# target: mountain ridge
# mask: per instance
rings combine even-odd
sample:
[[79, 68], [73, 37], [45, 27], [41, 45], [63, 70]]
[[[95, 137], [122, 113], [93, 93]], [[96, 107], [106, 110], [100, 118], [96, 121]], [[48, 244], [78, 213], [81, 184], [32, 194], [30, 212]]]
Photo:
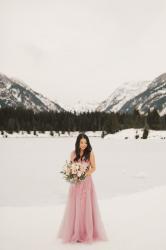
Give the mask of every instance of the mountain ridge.
[[1, 73], [0, 76], [0, 107], [4, 107], [8, 106], [12, 107], [16, 107], [20, 106], [26, 108], [24, 109], [28, 109], [30, 108], [34, 110], [34, 112], [46, 111], [50, 111], [51, 110], [59, 112], [64, 110], [60, 105], [48, 99], [48, 98], [41, 94], [31, 89], [30, 86], [24, 83], [18, 79], [16, 78], [10, 78], [6, 76], [7, 75]]
[[130, 83], [128, 85], [123, 84], [118, 88], [106, 99], [96, 108], [96, 111], [113, 112], [127, 113], [131, 113], [134, 109], [138, 109], [141, 113], [147, 114], [149, 110], [151, 110], [155, 108], [161, 116], [165, 114], [166, 114], [166, 73], [163, 73], [151, 81], [143, 81], [140, 85], [135, 82], [135, 86], [136, 88], [132, 94], [132, 89]]
[[153, 80], [139, 81], [131, 81], [125, 82], [115, 89], [115, 91], [104, 100], [100, 102], [98, 101], [88, 101], [84, 102], [80, 100], [75, 101], [73, 104], [69, 105], [61, 104], [57, 101], [52, 101], [48, 98], [41, 94], [36, 91], [32, 90], [29, 85], [18, 79], [13, 77], [8, 77], [4, 74], [0, 73], [0, 107], [10, 106], [13, 107], [22, 106], [26, 108], [32, 108], [36, 112], [53, 110], [59, 112], [63, 111], [67, 111], [79, 113], [86, 112], [111, 112], [130, 113], [136, 108], [142, 113], [146, 113], [150, 110], [155, 109], [162, 115], [166, 114], [166, 73], [161, 74]]

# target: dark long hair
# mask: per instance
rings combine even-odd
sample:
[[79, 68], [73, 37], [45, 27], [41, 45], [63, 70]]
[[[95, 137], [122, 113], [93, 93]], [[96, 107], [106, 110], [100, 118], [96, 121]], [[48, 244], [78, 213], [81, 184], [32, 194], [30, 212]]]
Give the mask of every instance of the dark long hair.
[[[90, 159], [90, 152], [92, 151], [92, 147], [89, 140], [88, 136], [84, 133], [80, 133], [77, 137], [75, 144], [75, 151], [76, 157], [72, 160], [77, 161], [80, 159], [82, 160], [83, 158], [85, 161]], [[82, 156], [81, 158], [80, 155], [80, 140], [83, 138], [85, 138], [87, 143], [87, 147], [86, 147]]]

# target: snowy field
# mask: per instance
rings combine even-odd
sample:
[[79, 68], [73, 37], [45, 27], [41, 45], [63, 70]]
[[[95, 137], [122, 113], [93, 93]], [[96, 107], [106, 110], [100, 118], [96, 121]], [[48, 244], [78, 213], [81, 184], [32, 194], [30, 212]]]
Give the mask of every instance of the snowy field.
[[22, 137], [18, 138], [12, 137], [0, 139], [1, 162], [0, 169], [0, 250], [26, 250], [79, 249], [98, 249], [121, 250], [166, 250], [166, 179], [165, 156], [166, 140], [159, 139], [165, 136], [164, 131], [159, 135], [154, 134], [155, 140], [123, 140], [127, 133], [129, 138], [133, 138], [134, 133], [132, 129], [129, 133], [123, 131], [119, 132], [116, 137], [109, 135], [103, 139], [96, 135], [96, 138], [89, 133], [90, 140], [96, 159], [96, 171], [92, 176], [95, 185], [102, 218], [109, 238], [109, 242], [97, 242], [90, 245], [82, 244], [62, 244], [60, 239], [56, 240], [56, 235], [60, 222], [62, 218], [68, 191], [69, 184], [64, 181], [59, 172], [66, 159], [69, 159], [70, 153], [74, 148], [76, 138], [74, 134], [70, 137], [66, 136], [48, 137]]
[[[4, 131], [4, 135], [0, 134], [0, 138], [45, 138], [70, 137], [74, 137], [78, 135], [78, 132], [69, 132], [71, 133], [66, 132], [62, 133], [61, 131], [58, 133], [54, 131], [53, 130], [53, 135], [50, 135], [50, 131], [45, 131], [44, 133], [37, 131], [35, 136], [33, 131], [30, 131], [30, 133], [27, 133], [27, 131], [21, 131], [18, 133], [15, 132], [11, 134]], [[135, 139], [135, 136], [138, 135], [138, 140], [141, 139], [141, 138], [143, 134], [143, 129], [137, 129], [131, 128], [129, 129], [125, 129], [113, 134], [109, 134], [105, 136], [105, 140], [106, 138], [125, 139]], [[166, 131], [162, 130], [149, 130], [148, 139], [166, 139]], [[85, 133], [89, 136], [96, 137], [101, 137], [102, 132], [101, 131], [91, 132], [93, 131], [89, 131]]]

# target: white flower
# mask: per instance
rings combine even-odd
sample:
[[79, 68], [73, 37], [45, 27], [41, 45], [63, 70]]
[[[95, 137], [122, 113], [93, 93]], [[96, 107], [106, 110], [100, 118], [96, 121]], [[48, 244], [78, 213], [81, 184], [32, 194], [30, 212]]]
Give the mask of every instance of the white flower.
[[79, 170], [77, 174], [78, 176], [79, 178], [82, 174], [81, 170], [80, 172]]
[[[71, 162], [66, 161], [66, 163], [63, 168], [63, 171], [60, 172], [64, 175], [64, 178], [68, 181], [73, 183], [77, 183], [81, 181], [81, 179], [80, 179], [82, 175], [84, 175], [86, 170], [88, 166], [87, 165], [89, 164], [82, 162], [73, 162], [69, 161]], [[72, 173], [72, 176], [69, 175]]]

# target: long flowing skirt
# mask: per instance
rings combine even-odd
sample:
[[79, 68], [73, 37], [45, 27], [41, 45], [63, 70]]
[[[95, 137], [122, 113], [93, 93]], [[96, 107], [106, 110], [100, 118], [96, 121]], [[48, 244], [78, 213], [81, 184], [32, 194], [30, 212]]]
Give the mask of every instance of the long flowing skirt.
[[57, 236], [57, 238], [62, 238], [62, 242], [65, 243], [69, 242], [71, 243], [78, 242], [91, 243], [98, 240], [102, 240], [107, 241], [108, 239], [101, 216], [98, 203], [94, 184], [91, 175], [86, 177], [86, 179], [78, 184], [70, 184], [67, 201], [62, 221], [61, 222]]

